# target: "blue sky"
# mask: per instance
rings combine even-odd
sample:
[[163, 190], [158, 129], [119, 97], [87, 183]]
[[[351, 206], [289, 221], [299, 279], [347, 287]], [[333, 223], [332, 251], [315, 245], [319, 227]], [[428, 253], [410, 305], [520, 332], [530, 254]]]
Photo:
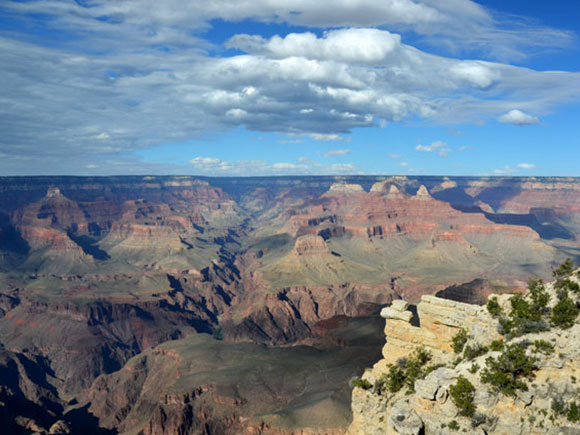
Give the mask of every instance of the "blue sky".
[[541, 1], [459, 0], [280, 0], [134, 1], [76, 0], [6, 0], [0, 4], [0, 175], [76, 174], [81, 175], [135, 174], [189, 174], [227, 176], [309, 174], [580, 175], [580, 4], [572, 0]]

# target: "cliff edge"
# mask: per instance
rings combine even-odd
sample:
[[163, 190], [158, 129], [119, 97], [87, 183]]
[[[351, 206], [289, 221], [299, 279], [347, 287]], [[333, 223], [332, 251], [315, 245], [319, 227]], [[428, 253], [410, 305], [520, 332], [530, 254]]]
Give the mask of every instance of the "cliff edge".
[[382, 310], [381, 314], [386, 320], [385, 332], [387, 341], [383, 349], [383, 358], [363, 374], [362, 378], [353, 380], [352, 408], [353, 420], [348, 432], [352, 435], [389, 434], [451, 434], [455, 433], [494, 434], [580, 434], [580, 415], [578, 399], [580, 384], [577, 380], [580, 376], [580, 324], [578, 320], [580, 296], [579, 270], [574, 271], [572, 262], [568, 260], [554, 272], [555, 281], [546, 285], [539, 279], [530, 279], [527, 294], [490, 296], [486, 306], [472, 305], [427, 295], [422, 297], [415, 314], [405, 301], [399, 300]]

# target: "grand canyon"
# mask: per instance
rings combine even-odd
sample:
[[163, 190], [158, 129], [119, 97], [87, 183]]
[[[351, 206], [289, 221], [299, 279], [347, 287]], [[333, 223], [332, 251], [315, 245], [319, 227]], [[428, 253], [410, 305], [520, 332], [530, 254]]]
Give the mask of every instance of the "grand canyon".
[[566, 259], [580, 260], [580, 180], [572, 177], [494, 177], [316, 176], [217, 178], [182, 176], [118, 176], [110, 177], [0, 177], [0, 419], [12, 433], [76, 433], [345, 434], [352, 420], [351, 401], [352, 379], [380, 360], [384, 342], [382, 308], [402, 299], [414, 306], [427, 294], [459, 304], [485, 305], [489, 294], [522, 293], [530, 276], [551, 280], [552, 270]]
[[580, 0], [58, 0], [0, 0], [0, 435], [458, 435], [580, 435]]

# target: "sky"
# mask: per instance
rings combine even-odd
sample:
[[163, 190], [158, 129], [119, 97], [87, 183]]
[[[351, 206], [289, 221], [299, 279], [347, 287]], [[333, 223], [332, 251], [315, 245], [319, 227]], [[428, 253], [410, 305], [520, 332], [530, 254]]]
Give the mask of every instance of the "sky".
[[0, 175], [72, 175], [173, 174], [216, 176], [382, 174], [423, 175], [580, 176], [580, 2], [572, 0], [316, 0], [3, 0], [0, 4]]

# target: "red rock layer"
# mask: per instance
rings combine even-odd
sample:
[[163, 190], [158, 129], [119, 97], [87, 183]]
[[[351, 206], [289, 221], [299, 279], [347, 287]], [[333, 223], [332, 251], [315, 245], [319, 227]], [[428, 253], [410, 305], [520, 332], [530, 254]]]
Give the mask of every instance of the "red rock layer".
[[393, 185], [389, 190], [376, 188], [369, 193], [353, 190], [346, 192], [336, 189], [323, 195], [319, 203], [298, 211], [290, 217], [286, 228], [291, 232], [297, 234], [321, 234], [324, 238], [344, 235], [374, 237], [406, 237], [419, 240], [427, 238], [433, 234], [439, 240], [457, 238], [461, 235], [474, 234], [487, 235], [500, 232], [510, 237], [538, 238], [537, 233], [528, 227], [495, 224], [479, 213], [463, 213], [452, 208], [448, 203], [433, 199], [422, 185], [415, 196], [402, 193]]

